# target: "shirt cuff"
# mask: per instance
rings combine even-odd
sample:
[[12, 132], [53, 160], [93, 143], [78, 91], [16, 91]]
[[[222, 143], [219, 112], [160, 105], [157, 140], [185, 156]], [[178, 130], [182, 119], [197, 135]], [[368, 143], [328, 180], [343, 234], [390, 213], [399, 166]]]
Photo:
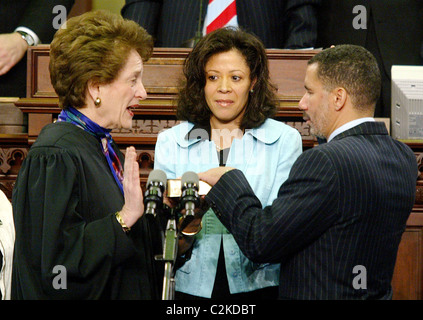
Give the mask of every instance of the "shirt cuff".
[[14, 30], [14, 32], [21, 31], [25, 32], [31, 36], [34, 40], [34, 46], [40, 44], [41, 42], [39, 38], [35, 32], [34, 32], [30, 29], [26, 27], [20, 26]]

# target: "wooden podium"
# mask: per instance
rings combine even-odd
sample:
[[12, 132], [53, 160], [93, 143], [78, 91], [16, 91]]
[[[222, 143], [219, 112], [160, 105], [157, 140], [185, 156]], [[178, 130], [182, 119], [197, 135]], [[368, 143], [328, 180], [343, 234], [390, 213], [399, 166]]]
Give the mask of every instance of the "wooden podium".
[[[169, 128], [178, 123], [175, 117], [175, 105], [179, 83], [181, 79], [183, 62], [190, 50], [183, 48], [155, 48], [152, 58], [145, 63], [143, 82], [149, 97], [140, 103], [140, 107], [134, 111], [133, 129], [129, 130], [115, 130], [111, 133], [123, 152], [128, 145], [135, 145], [141, 170], [140, 183], [145, 186], [149, 172], [153, 169], [154, 157], [154, 148], [157, 136], [160, 131]], [[43, 127], [56, 119], [59, 112], [58, 99], [51, 85], [48, 68], [49, 60], [49, 45], [42, 45], [34, 47], [30, 47], [28, 53], [27, 96], [16, 101], [15, 105], [27, 114], [28, 132], [24, 134], [7, 135], [0, 133], [0, 188], [11, 198], [13, 186], [20, 166], [30, 147]], [[304, 149], [312, 148], [316, 143], [302, 119], [302, 114], [297, 107], [298, 103], [305, 91], [303, 84], [307, 62], [318, 51], [310, 50], [290, 50], [268, 49], [267, 52], [272, 81], [278, 89], [279, 107], [276, 118], [294, 127], [301, 133]], [[416, 204], [410, 217], [400, 245], [393, 281], [394, 299], [423, 299], [423, 174], [421, 172], [416, 188]], [[423, 143], [409, 143], [416, 155], [420, 172], [423, 171]]]

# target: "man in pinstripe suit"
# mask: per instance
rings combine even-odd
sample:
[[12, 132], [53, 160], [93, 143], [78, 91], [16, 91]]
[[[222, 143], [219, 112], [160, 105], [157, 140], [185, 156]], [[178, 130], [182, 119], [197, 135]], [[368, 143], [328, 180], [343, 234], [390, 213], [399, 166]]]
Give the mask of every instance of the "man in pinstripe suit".
[[383, 123], [374, 122], [373, 116], [374, 108], [380, 92], [380, 74], [375, 58], [362, 46], [342, 45], [322, 51], [310, 60], [306, 71], [305, 84], [306, 92], [299, 105], [314, 134], [327, 138], [328, 142], [304, 152], [293, 165], [288, 179], [283, 183], [273, 204], [263, 209], [240, 171], [218, 168], [199, 174], [200, 178], [214, 186], [205, 198], [234, 237], [247, 257], [256, 262], [281, 262], [279, 294], [280, 299], [390, 299], [392, 295], [391, 282], [398, 248], [405, 225], [414, 204], [417, 173], [416, 157], [408, 146], [390, 137]]
[[[286, 48], [290, 49], [314, 47], [317, 36], [317, 8], [321, 0], [241, 0], [236, 3], [239, 26], [245, 30], [256, 34], [263, 42], [266, 48]], [[201, 31], [206, 12], [208, 0], [126, 0], [121, 12], [123, 17], [136, 21], [148, 31], [155, 39], [155, 47], [183, 47], [190, 46], [186, 41], [195, 37], [197, 29]], [[202, 13], [200, 18], [200, 2], [202, 2]]]

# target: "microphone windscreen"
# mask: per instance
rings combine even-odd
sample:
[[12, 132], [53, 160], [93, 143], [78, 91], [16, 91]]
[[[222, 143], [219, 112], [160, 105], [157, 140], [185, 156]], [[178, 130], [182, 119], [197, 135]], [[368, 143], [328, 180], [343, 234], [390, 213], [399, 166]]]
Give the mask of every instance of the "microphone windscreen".
[[188, 171], [184, 173], [181, 178], [181, 185], [183, 186], [187, 183], [193, 183], [199, 186], [199, 178], [197, 173], [190, 171]]
[[148, 185], [153, 181], [158, 181], [162, 183], [164, 185], [166, 185], [167, 180], [167, 176], [165, 172], [161, 170], [157, 169], [151, 171], [148, 177], [147, 184]]

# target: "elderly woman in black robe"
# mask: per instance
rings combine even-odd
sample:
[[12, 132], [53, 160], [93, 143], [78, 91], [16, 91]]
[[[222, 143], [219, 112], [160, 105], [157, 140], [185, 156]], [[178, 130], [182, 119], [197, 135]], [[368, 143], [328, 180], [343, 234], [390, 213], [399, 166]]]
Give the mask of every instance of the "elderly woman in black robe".
[[13, 193], [13, 202], [16, 236], [12, 282], [12, 299], [155, 299], [159, 297], [158, 279], [156, 278], [150, 228], [144, 216], [143, 197], [139, 179], [139, 168], [134, 147], [126, 148], [125, 158], [113, 140], [110, 131], [115, 128], [131, 128], [134, 109], [147, 96], [142, 82], [143, 64], [151, 56], [153, 44], [151, 36], [137, 24], [114, 14], [102, 11], [93, 11], [68, 20], [65, 27], [57, 32], [51, 44], [50, 63], [51, 82], [59, 98], [59, 105], [62, 109], [57, 121], [44, 127], [37, 140], [31, 148], [20, 170]]

